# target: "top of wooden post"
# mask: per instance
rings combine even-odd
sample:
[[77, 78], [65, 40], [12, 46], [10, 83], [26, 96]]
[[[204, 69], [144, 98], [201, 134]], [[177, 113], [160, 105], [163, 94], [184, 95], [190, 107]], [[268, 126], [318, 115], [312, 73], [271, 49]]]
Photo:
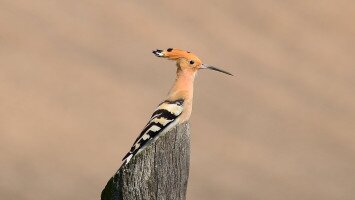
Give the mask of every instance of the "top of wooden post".
[[127, 165], [123, 165], [117, 172], [108, 182], [101, 195], [101, 200], [135, 200], [139, 199], [146, 200], [186, 200], [186, 194], [189, 171], [190, 151], [190, 140], [189, 123], [183, 123], [178, 125], [160, 137], [148, 146], [140, 153], [133, 157], [131, 161]]

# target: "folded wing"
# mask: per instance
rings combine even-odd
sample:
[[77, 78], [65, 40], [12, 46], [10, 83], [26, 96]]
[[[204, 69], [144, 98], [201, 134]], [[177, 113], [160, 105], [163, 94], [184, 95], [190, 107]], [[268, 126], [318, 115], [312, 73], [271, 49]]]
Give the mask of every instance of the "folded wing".
[[166, 100], [160, 104], [152, 115], [149, 121], [135, 141], [133, 145], [130, 150], [123, 159], [125, 161], [124, 165], [128, 163], [132, 157], [141, 151], [147, 146], [149, 141], [156, 140], [159, 135], [168, 131], [172, 128], [177, 124], [177, 120], [183, 111], [183, 106], [184, 100], [180, 99], [179, 100], [171, 101]]

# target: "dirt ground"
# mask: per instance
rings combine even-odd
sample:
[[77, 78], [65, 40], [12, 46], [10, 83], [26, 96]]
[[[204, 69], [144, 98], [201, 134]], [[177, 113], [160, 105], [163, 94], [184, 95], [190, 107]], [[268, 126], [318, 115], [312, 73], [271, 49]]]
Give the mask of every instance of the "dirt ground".
[[48, 200], [97, 200], [106, 182], [119, 166], [123, 157], [157, 105], [166, 95], [174, 79], [175, 67], [172, 62], [156, 58], [150, 51], [154, 49], [174, 47], [193, 51], [206, 63], [222, 67], [237, 76], [231, 77], [209, 71], [200, 72], [195, 84], [194, 108], [191, 121], [192, 133], [191, 169], [188, 190], [188, 199], [200, 200], [354, 200], [355, 194], [355, 1], [343, 0], [245, 1], [226, 0], [222, 1], [154, 1], [88, 0], [78, 1], [0, 0], [0, 200]]

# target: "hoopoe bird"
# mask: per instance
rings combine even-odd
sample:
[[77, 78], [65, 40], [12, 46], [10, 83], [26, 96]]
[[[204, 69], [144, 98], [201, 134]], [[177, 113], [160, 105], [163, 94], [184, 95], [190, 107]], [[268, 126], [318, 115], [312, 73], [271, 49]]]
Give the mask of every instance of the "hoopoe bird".
[[193, 89], [194, 80], [197, 73], [200, 69], [210, 69], [230, 75], [232, 74], [216, 67], [202, 63], [198, 57], [191, 52], [173, 48], [169, 48], [165, 50], [154, 50], [153, 53], [158, 57], [166, 58], [170, 60], [176, 61], [177, 70], [175, 82], [170, 90], [166, 99], [161, 103], [158, 106], [152, 115], [146, 126], [145, 126], [128, 153], [123, 157], [124, 165], [130, 161], [132, 157], [139, 153], [150, 143], [154, 141], [161, 135], [167, 132], [178, 124], [185, 122], [189, 119], [192, 111]]

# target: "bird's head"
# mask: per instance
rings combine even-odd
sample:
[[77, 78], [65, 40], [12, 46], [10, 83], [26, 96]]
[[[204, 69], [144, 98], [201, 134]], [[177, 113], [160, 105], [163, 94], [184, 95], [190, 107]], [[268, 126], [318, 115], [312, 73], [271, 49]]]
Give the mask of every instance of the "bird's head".
[[167, 58], [167, 59], [176, 61], [179, 68], [184, 71], [190, 71], [195, 72], [201, 69], [208, 69], [221, 72], [233, 76], [232, 74], [228, 72], [218, 68], [211, 65], [204, 64], [196, 55], [188, 51], [186, 51], [174, 48], [169, 48], [165, 50], [162, 50], [158, 49], [153, 51], [154, 54], [158, 57]]

